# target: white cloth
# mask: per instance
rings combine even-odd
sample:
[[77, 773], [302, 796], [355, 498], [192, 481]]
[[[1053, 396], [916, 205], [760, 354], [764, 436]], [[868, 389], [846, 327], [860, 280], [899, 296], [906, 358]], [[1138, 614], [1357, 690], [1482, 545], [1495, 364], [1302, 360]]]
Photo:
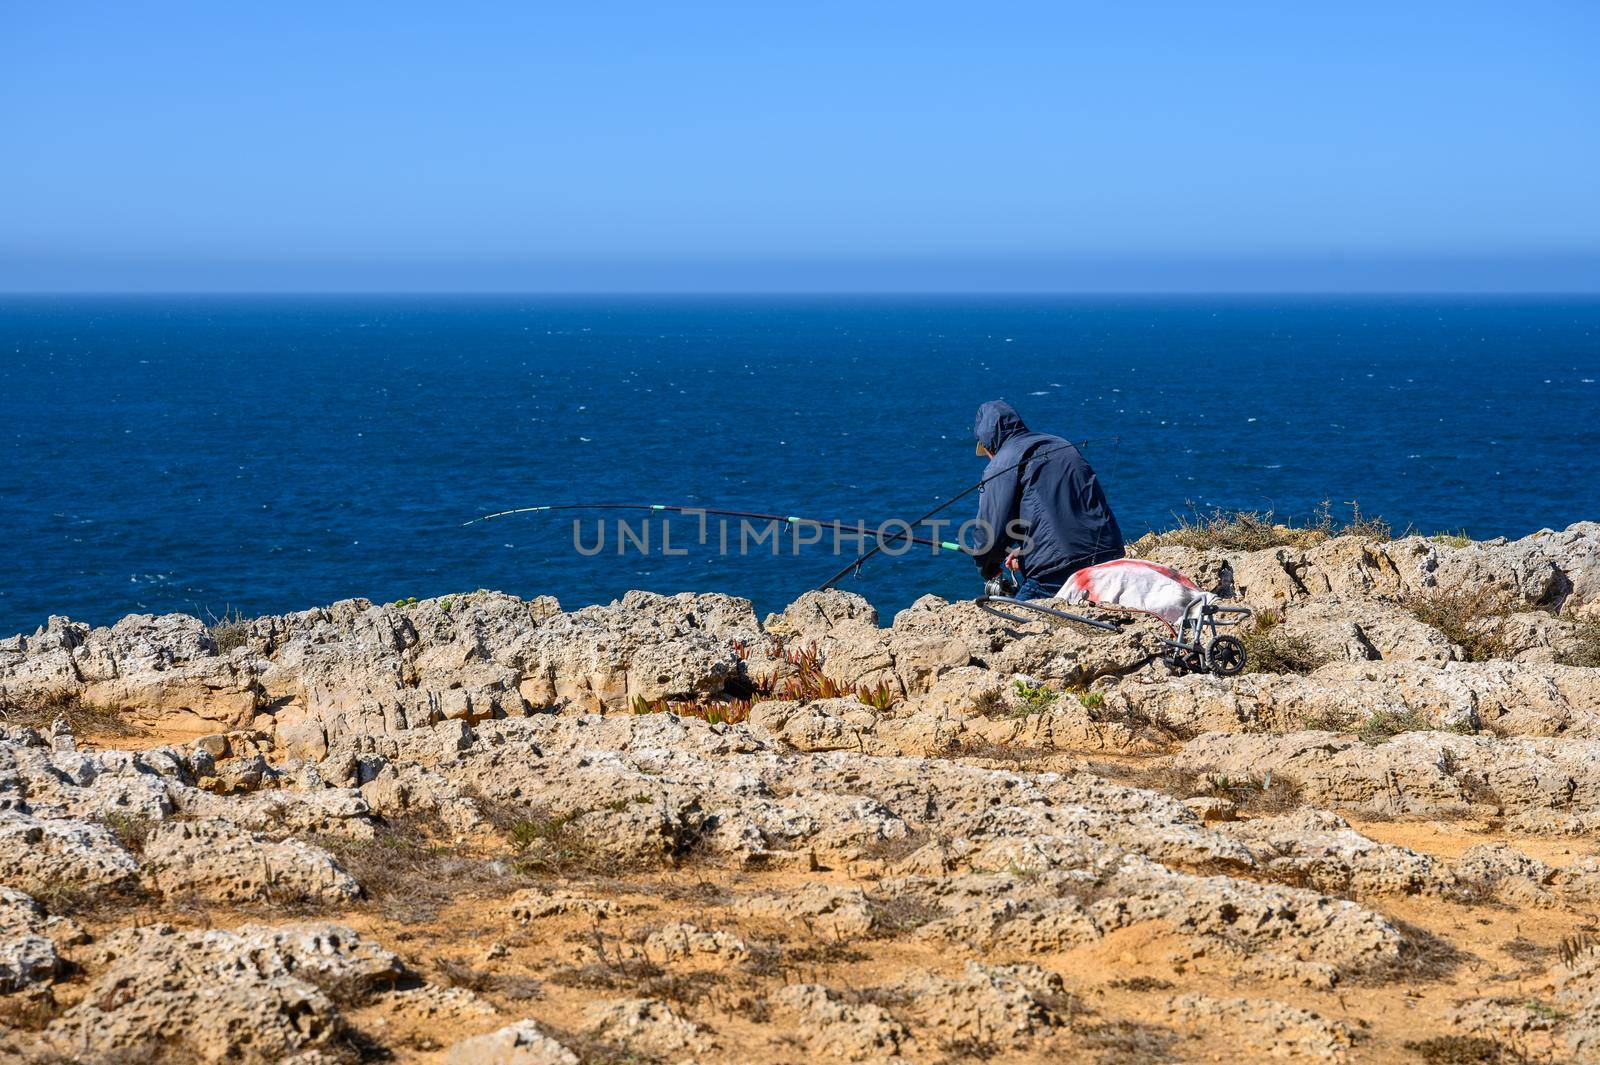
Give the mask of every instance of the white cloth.
[[1151, 614], [1159, 618], [1175, 633], [1181, 621], [1197, 605], [1215, 602], [1216, 597], [1200, 588], [1184, 575], [1168, 567], [1138, 559], [1120, 559], [1077, 570], [1057, 594], [1058, 598], [1070, 604], [1085, 604]]

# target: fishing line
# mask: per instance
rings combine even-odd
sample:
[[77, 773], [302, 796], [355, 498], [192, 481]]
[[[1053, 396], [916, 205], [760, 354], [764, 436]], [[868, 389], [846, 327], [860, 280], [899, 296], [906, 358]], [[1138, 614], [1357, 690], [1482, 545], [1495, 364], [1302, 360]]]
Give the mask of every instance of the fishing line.
[[[863, 522], [848, 524], [837, 521], [828, 522], [789, 515], [782, 515], [709, 507], [651, 504], [572, 503], [523, 507], [487, 514], [463, 523], [464, 527], [480, 522], [512, 515], [541, 512], [583, 510], [625, 510], [673, 513], [693, 515], [712, 515], [753, 519], [795, 526], [812, 526], [825, 529], [832, 528], [836, 531], [849, 531], [864, 536], [869, 532], [876, 533], [881, 539], [885, 534], [882, 526], [868, 529]], [[936, 541], [928, 538], [897, 534], [895, 540], [908, 539], [913, 543], [958, 552], [962, 551], [961, 544], [949, 541]]]

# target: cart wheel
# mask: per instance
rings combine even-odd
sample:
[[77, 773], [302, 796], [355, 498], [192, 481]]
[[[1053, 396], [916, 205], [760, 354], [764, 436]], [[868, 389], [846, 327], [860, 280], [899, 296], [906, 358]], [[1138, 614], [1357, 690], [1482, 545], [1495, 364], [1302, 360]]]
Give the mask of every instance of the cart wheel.
[[1220, 635], [1211, 640], [1206, 657], [1211, 671], [1218, 676], [1232, 676], [1241, 672], [1246, 664], [1247, 656], [1245, 647], [1240, 639], [1231, 635]]

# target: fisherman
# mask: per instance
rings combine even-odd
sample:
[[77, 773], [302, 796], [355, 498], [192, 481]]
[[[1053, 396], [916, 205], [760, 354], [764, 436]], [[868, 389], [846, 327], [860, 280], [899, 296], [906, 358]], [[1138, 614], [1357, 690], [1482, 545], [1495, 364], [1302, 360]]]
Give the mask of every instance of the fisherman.
[[975, 421], [976, 453], [989, 459], [978, 507], [978, 544], [970, 549], [986, 582], [997, 581], [1003, 570], [1011, 570], [1021, 583], [1013, 597], [1021, 601], [1054, 597], [1075, 571], [1125, 556], [1122, 534], [1092, 467], [1073, 444], [1055, 436], [1030, 431], [1010, 404], [996, 400], [980, 405]]

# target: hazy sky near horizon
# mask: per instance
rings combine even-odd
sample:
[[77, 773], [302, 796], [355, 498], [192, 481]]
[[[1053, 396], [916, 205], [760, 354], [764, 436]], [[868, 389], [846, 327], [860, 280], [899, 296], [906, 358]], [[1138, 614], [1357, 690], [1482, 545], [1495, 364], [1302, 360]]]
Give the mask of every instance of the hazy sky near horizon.
[[1593, 2], [1235, 3], [628, 3], [70, 3], [0, 1], [0, 291], [679, 290], [1600, 290], [1600, 63], [1600, 5]]

